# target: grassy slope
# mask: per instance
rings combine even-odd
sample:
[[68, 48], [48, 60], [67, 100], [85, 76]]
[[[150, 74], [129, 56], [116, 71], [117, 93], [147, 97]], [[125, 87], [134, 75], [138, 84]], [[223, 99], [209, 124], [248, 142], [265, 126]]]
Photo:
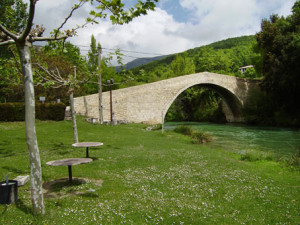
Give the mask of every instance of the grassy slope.
[[[63, 194], [77, 192], [77, 195], [66, 197], [45, 198], [47, 214], [41, 218], [34, 218], [31, 214], [30, 188], [28, 184], [24, 187], [19, 188], [19, 202], [8, 206], [0, 205], [0, 224], [77, 224], [118, 224], [122, 223], [133, 224], [181, 224], [255, 224], [299, 224], [299, 185], [300, 177], [298, 171], [292, 171], [274, 162], [257, 162], [253, 163], [240, 161], [237, 155], [226, 152], [221, 149], [213, 149], [207, 145], [192, 145], [189, 138], [173, 133], [162, 134], [158, 131], [149, 132], [144, 129], [146, 125], [99, 126], [88, 124], [78, 119], [79, 141], [103, 141], [104, 147], [90, 150], [90, 155], [94, 160], [91, 164], [73, 166], [73, 176], [104, 180], [101, 188], [93, 183], [56, 186], [56, 194]], [[45, 182], [67, 176], [67, 167], [50, 167], [46, 165], [47, 161], [64, 158], [85, 157], [85, 150], [71, 147], [73, 137], [71, 121], [61, 122], [38, 122], [37, 127], [38, 139], [42, 162], [43, 172], [43, 178]], [[0, 177], [4, 178], [7, 173], [11, 179], [18, 175], [29, 174], [28, 155], [25, 142], [24, 123], [0, 123]]]

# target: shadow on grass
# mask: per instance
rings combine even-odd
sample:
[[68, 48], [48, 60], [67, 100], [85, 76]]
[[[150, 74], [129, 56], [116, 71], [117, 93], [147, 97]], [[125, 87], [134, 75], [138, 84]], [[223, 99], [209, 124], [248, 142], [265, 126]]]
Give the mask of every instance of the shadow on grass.
[[43, 186], [44, 189], [53, 192], [58, 192], [62, 190], [63, 188], [68, 187], [74, 187], [87, 183], [84, 179], [74, 178], [73, 179], [71, 183], [68, 178], [62, 178], [60, 179], [54, 180], [47, 182], [44, 183]]
[[92, 157], [88, 157], [90, 158], [94, 161], [98, 161], [99, 159], [100, 158]]
[[16, 168], [5, 166], [3, 166], [2, 169], [7, 170], [7, 171], [19, 174], [23, 174], [25, 172]]
[[17, 155], [15, 153], [10, 150], [4, 149], [5, 148], [0, 148], [0, 157], [3, 158], [11, 157]]
[[4, 140], [5, 141], [0, 141], [0, 154], [1, 158], [14, 156], [16, 155], [16, 153], [7, 147], [10, 143], [8, 141]]
[[54, 180], [47, 182], [46, 181], [43, 185], [44, 193], [44, 197], [47, 198], [60, 198], [77, 195], [85, 197], [98, 197], [98, 195], [92, 191], [88, 190], [80, 190], [82, 189], [78, 187], [88, 183], [88, 180], [83, 178], [73, 178], [73, 182], [70, 182], [68, 178], [62, 178], [60, 179]]
[[2, 215], [6, 212], [8, 207], [6, 206], [8, 205], [4, 205], [3, 211], [1, 212], [1, 216]]
[[50, 151], [55, 151], [56, 154], [61, 155], [62, 155], [62, 156], [70, 153], [71, 152], [70, 147], [71, 146], [66, 145], [62, 142], [58, 143], [55, 143], [51, 146]]
[[[26, 214], [32, 214], [33, 216], [33, 212], [31, 207], [29, 207], [26, 205], [24, 203], [21, 199], [18, 199], [16, 203], [15, 202], [16, 208], [17, 208], [22, 211]], [[5, 204], [3, 209], [0, 215], [2, 215], [6, 213], [8, 208], [8, 206], [9, 205]]]
[[111, 145], [106, 145], [101, 149], [106, 149], [104, 150], [109, 149], [114, 149], [118, 150], [122, 149], [122, 148]]
[[22, 200], [18, 199], [18, 201], [16, 203], [16, 207], [20, 210], [27, 214], [33, 214], [32, 208], [31, 208], [24, 204], [24, 202]]
[[95, 198], [99, 197], [98, 194], [97, 194], [93, 192], [88, 192], [80, 194], [79, 193], [80, 196], [85, 197], [91, 198]]
[[68, 146], [66, 145], [62, 142], [58, 143], [54, 143], [51, 149], [52, 150], [64, 150], [68, 149]]

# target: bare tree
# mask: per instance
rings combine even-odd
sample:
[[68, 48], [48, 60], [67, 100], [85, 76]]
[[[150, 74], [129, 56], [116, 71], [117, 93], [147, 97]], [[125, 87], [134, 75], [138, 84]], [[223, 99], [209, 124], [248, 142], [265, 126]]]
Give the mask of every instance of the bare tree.
[[43, 66], [39, 63], [35, 63], [33, 64], [37, 67], [34, 71], [39, 75], [40, 81], [39, 85], [40, 84], [42, 84], [51, 83], [51, 87], [54, 88], [67, 87], [68, 89], [69, 98], [72, 118], [73, 130], [74, 143], [78, 143], [78, 133], [76, 119], [74, 103], [74, 91], [76, 87], [80, 84], [88, 83], [87, 82], [90, 77], [86, 77], [86, 80], [81, 80], [77, 79], [77, 75], [76, 66], [73, 66], [74, 71], [73, 75], [69, 74], [68, 74], [67, 78], [63, 78], [58, 68], [54, 70], [50, 70]]

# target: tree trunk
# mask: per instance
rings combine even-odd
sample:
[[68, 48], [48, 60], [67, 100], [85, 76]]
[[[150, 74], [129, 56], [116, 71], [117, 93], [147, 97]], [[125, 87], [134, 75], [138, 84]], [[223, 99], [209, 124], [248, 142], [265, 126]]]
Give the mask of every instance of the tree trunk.
[[70, 104], [72, 119], [73, 129], [74, 143], [78, 143], [78, 136], [77, 127], [76, 120], [75, 109], [74, 105], [73, 90], [71, 90], [69, 98], [70, 100]]
[[35, 124], [35, 102], [34, 87], [32, 71], [31, 62], [31, 57], [29, 43], [17, 45], [20, 57], [21, 64], [22, 68], [25, 96], [25, 119], [26, 135], [27, 145], [29, 153], [31, 172], [31, 195], [33, 207], [33, 213], [38, 214], [45, 214], [45, 209], [43, 200], [42, 183], [42, 173], [41, 164], [37, 140]]
[[103, 115], [102, 98], [102, 77], [101, 60], [101, 47], [98, 47], [98, 65], [99, 69], [98, 86], [98, 90], [99, 106], [99, 119], [98, 119], [100, 124], [103, 124]]

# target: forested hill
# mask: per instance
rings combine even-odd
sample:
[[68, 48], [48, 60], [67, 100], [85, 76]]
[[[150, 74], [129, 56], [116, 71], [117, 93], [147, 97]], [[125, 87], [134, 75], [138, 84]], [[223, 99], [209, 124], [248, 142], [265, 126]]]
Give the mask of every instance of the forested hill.
[[151, 57], [143, 58], [139, 58], [134, 60], [130, 62], [125, 65], [125, 69], [128, 70], [138, 67], [142, 65], [144, 65], [161, 59], [167, 57], [167, 55], [163, 56]]
[[246, 36], [238, 37], [216, 42], [208, 45], [188, 50], [185, 52], [179, 53], [175, 55], [171, 55], [159, 60], [140, 66], [134, 68], [129, 71], [136, 81], [146, 83], [192, 73], [206, 71], [220, 73], [229, 75], [240, 76], [256, 77], [254, 70], [249, 71], [249, 73], [242, 75], [239, 71], [240, 67], [254, 64], [255, 60], [258, 56], [254, 51], [254, 44], [256, 43], [254, 35]]

